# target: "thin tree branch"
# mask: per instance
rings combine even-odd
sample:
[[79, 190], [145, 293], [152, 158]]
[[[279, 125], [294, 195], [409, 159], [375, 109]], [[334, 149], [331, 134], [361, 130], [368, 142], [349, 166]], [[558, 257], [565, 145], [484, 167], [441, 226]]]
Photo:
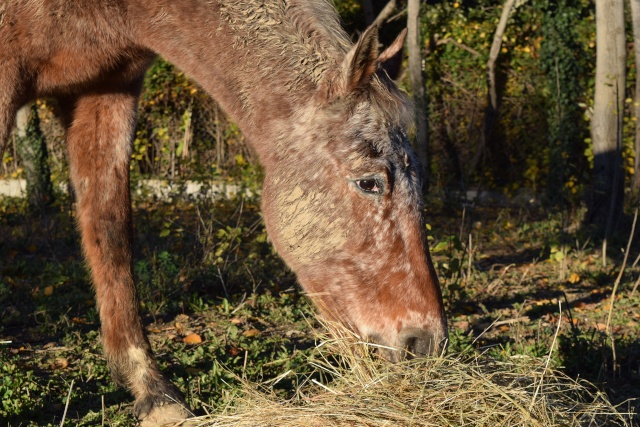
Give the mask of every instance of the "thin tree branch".
[[475, 56], [482, 56], [479, 52], [472, 48], [464, 44], [460, 43], [453, 39], [449, 38], [444, 38], [446, 39], [438, 40], [436, 42], [436, 46], [447, 44], [452, 44], [455, 46], [467, 51]]
[[396, 0], [390, 0], [381, 11], [378, 15], [373, 22], [373, 25], [381, 26], [383, 24], [388, 20], [391, 15], [395, 10], [397, 6]]

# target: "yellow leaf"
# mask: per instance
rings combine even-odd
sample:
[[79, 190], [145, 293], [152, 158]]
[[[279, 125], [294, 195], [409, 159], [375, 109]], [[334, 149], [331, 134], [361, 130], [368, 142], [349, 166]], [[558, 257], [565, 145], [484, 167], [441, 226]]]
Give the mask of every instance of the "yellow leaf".
[[197, 344], [202, 342], [202, 338], [197, 334], [196, 333], [192, 333], [183, 338], [183, 342], [187, 343], [188, 344]]
[[260, 331], [256, 329], [251, 329], [246, 331], [241, 335], [244, 335], [246, 337], [254, 337], [259, 335], [260, 333]]
[[53, 286], [49, 286], [45, 287], [43, 292], [45, 296], [51, 296], [53, 294], [54, 288]]
[[569, 282], [573, 284], [573, 283], [577, 283], [581, 280], [579, 275], [578, 274], [574, 272], [574, 274], [573, 272], [569, 278]]

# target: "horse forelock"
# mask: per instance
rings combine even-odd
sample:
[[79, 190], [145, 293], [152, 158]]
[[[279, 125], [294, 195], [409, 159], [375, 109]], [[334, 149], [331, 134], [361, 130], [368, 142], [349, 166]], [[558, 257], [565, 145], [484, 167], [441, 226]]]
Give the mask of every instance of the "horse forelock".
[[387, 76], [379, 77], [376, 76], [371, 82], [368, 88], [359, 95], [361, 97], [366, 97], [366, 101], [370, 103], [372, 111], [384, 119], [388, 124], [405, 129], [410, 129], [414, 124], [414, 106], [407, 94], [398, 88]]

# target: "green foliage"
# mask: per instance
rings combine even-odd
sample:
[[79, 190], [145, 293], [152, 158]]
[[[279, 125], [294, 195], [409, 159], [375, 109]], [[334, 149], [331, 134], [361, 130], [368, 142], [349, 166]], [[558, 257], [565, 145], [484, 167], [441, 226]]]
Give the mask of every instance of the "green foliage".
[[18, 138], [18, 147], [24, 171], [24, 177], [27, 183], [27, 198], [32, 209], [41, 209], [51, 204], [54, 200], [50, 169], [48, 163], [47, 145], [43, 134], [40, 127], [40, 120], [36, 103], [34, 103], [29, 106], [23, 108], [29, 108], [29, 117], [24, 130], [24, 136]]
[[41, 402], [45, 391], [34, 374], [33, 370], [27, 370], [15, 364], [15, 362], [4, 358], [0, 352], [1, 369], [0, 382], [0, 395], [2, 402], [0, 414], [6, 416], [10, 414], [21, 413], [29, 410], [33, 408], [35, 402]]
[[[487, 104], [487, 58], [503, 3], [487, 0], [423, 2], [421, 15], [424, 63], [426, 80], [434, 188], [457, 191], [472, 186], [491, 187], [512, 193], [523, 187], [546, 193], [550, 202], [576, 205], [589, 182], [591, 162], [588, 114], [593, 93], [595, 56], [594, 4], [590, 1], [517, 1], [507, 26], [497, 64], [498, 114], [493, 126], [485, 126], [485, 111]], [[248, 148], [238, 128], [203, 91], [172, 65], [158, 58], [145, 76], [132, 157], [133, 178], [150, 177], [172, 179], [223, 179], [259, 183], [261, 175], [255, 154]], [[68, 181], [62, 128], [53, 115], [56, 103], [40, 101], [39, 112], [50, 155], [54, 184]], [[631, 176], [635, 151], [633, 140], [635, 122], [630, 114], [636, 73], [633, 55], [628, 55], [629, 76], [627, 80], [623, 142], [625, 172]], [[364, 28], [364, 13], [359, 0], [333, 0], [349, 33], [355, 38]], [[4, 151], [0, 167], [3, 176], [18, 177], [24, 174], [23, 160], [14, 146]], [[405, 25], [405, 1], [398, 1], [397, 15], [380, 29], [380, 38], [386, 46]], [[374, 10], [379, 11], [387, 2], [373, 0]], [[627, 34], [631, 44], [631, 25], [627, 25]], [[167, 226], [164, 235], [171, 231]]]
[[[498, 116], [490, 128], [485, 121], [485, 108], [487, 104], [487, 61], [490, 47], [503, 4], [486, 1], [434, 2], [423, 5], [422, 30], [425, 74], [427, 78], [433, 173], [437, 187], [454, 190], [471, 186], [488, 186], [501, 189], [509, 193], [523, 187], [545, 192], [547, 201], [556, 204], [577, 206], [590, 182], [590, 147], [588, 113], [593, 93], [595, 54], [594, 6], [592, 2], [582, 0], [577, 2], [565, 1], [517, 2], [507, 25], [497, 63]], [[627, 99], [623, 132], [625, 168], [629, 175], [632, 171], [634, 122], [630, 116], [633, 82], [627, 79]], [[634, 75], [635, 68], [630, 59], [630, 76]], [[631, 41], [630, 24], [626, 30]]]
[[[295, 279], [269, 245], [256, 199], [214, 200], [204, 197], [196, 202], [177, 199], [164, 202], [134, 201], [136, 238], [134, 269], [142, 304], [140, 311], [163, 371], [184, 393], [193, 408], [219, 412], [245, 381], [273, 385], [278, 396], [291, 397], [300, 383], [313, 379], [332, 380], [314, 375], [314, 341], [315, 313], [307, 297], [296, 287]], [[612, 360], [610, 340], [593, 329], [601, 319], [613, 276], [593, 261], [593, 248], [569, 250], [564, 242], [581, 236], [562, 237], [562, 222], [555, 216], [503, 209], [489, 212], [467, 211], [473, 218], [473, 245], [447, 230], [460, 214], [444, 206], [439, 212], [431, 212], [433, 227], [428, 232], [444, 294], [452, 351], [483, 352], [497, 358], [547, 356], [557, 330], [558, 298], [564, 303], [562, 325], [550, 366], [565, 367], [574, 375], [601, 382], [610, 378]], [[131, 402], [131, 395], [113, 385], [100, 347], [99, 320], [74, 228], [66, 209], [58, 212], [53, 229], [27, 215], [21, 200], [0, 202], [0, 229], [5, 257], [0, 258], [0, 323], [2, 338], [12, 342], [0, 345], [0, 395], [3, 399], [0, 416], [8, 425], [58, 426], [70, 384], [74, 380], [68, 422], [82, 427], [100, 425], [104, 413], [105, 425], [128, 426], [135, 422], [123, 402]], [[637, 378], [638, 344], [637, 307], [640, 297], [630, 292], [639, 270], [637, 266], [620, 282], [621, 299], [616, 302], [612, 324], [624, 328], [614, 335], [619, 369], [629, 384]], [[562, 262], [547, 261], [553, 247], [566, 251]], [[562, 295], [567, 294], [575, 323], [570, 323]], [[577, 280], [561, 279], [561, 267], [579, 276]], [[185, 342], [186, 335], [197, 333], [202, 342]], [[169, 221], [171, 232], [165, 237], [158, 236]], [[496, 321], [508, 321], [496, 327], [490, 326]], [[582, 311], [577, 303], [586, 302]], [[103, 413], [101, 397], [106, 399]]]
[[582, 118], [583, 112], [579, 105], [585, 101], [588, 94], [585, 90], [588, 86], [590, 77], [588, 71], [595, 62], [594, 50], [589, 48], [589, 37], [594, 33], [592, 4], [585, 2], [570, 2], [563, 0], [538, 2], [536, 6], [542, 15], [542, 40], [540, 62], [546, 77], [545, 93], [547, 97], [548, 127], [547, 135], [548, 149], [544, 151], [547, 156], [544, 162], [547, 178], [547, 197], [554, 202], [576, 202], [581, 194], [580, 188], [586, 174], [585, 146], [584, 141], [587, 135], [587, 129]]
[[253, 165], [256, 161], [246, 146], [237, 126], [228, 120], [217, 104], [181, 72], [172, 65], [160, 58], [156, 60], [146, 74], [139, 109], [139, 117], [134, 141], [131, 168], [134, 176], [149, 176], [171, 178], [199, 178], [210, 179], [219, 175], [235, 176], [242, 175], [242, 167], [237, 166], [236, 159], [237, 155], [249, 159]]
[[484, 145], [484, 113], [487, 102], [487, 60], [501, 9], [490, 2], [439, 2], [425, 7], [422, 17], [422, 35], [425, 42], [425, 71], [427, 78], [427, 91], [430, 97], [429, 117], [434, 155], [434, 176], [439, 177], [439, 186], [447, 188], [481, 183], [513, 190], [523, 186], [537, 189], [544, 183], [545, 177], [541, 170], [546, 143], [541, 143], [540, 135], [546, 135], [545, 96], [541, 89], [544, 76], [539, 64], [541, 16], [528, 3], [518, 7], [513, 13], [506, 30], [497, 64], [497, 80], [499, 100], [499, 113], [497, 122], [488, 134], [490, 138], [486, 143], [487, 150], [482, 154], [480, 147]]

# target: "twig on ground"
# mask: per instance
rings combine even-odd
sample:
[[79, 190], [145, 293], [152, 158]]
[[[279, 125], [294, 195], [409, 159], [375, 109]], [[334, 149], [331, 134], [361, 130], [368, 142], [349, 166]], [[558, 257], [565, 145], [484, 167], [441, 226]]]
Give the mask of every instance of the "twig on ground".
[[610, 327], [610, 323], [615, 299], [616, 292], [624, 272], [626, 265], [631, 245], [633, 240], [638, 214], [638, 208], [636, 208], [633, 221], [630, 235], [628, 241], [622, 265], [619, 273], [614, 283], [614, 284], [610, 299], [610, 305], [607, 319], [606, 328], [607, 335], [611, 335]]
[[68, 409], [71, 397], [71, 395], [74, 383], [74, 381], [72, 378], [69, 389], [67, 397], [65, 406], [64, 411], [60, 425], [60, 427], [63, 427]]
[[504, 320], [495, 322], [491, 325], [494, 327], [516, 323], [523, 322], [529, 322], [530, 318], [527, 316], [523, 316], [518, 318], [508, 319]]
[[537, 385], [529, 407], [529, 411], [531, 411], [535, 404], [537, 396], [539, 393], [543, 383], [545, 375], [548, 369], [549, 365], [555, 346], [558, 334], [561, 326], [562, 320], [562, 312], [561, 301], [558, 301], [559, 310], [559, 314], [557, 327], [554, 336], [547, 358], [540, 380]]
[[616, 372], [617, 358], [615, 346], [615, 340], [613, 336], [613, 332], [611, 329], [611, 320], [617, 289], [623, 276], [634, 235], [638, 214], [638, 208], [635, 208], [634, 218], [624, 257], [623, 262], [618, 275], [614, 283], [610, 299], [609, 310], [606, 325], [605, 332], [611, 341], [613, 369]]

